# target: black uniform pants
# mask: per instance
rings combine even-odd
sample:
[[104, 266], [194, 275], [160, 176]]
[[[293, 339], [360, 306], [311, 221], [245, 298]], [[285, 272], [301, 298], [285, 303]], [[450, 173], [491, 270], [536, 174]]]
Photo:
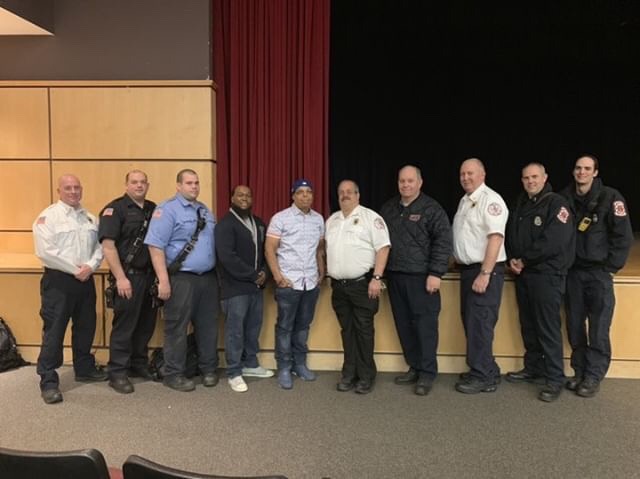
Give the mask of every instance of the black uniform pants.
[[611, 346], [609, 333], [615, 305], [615, 299], [613, 287], [613, 279], [609, 273], [601, 269], [593, 269], [587, 270], [575, 268], [570, 270], [567, 277], [566, 307], [567, 317], [567, 327], [569, 342], [572, 348], [571, 365], [577, 376], [594, 378], [599, 381], [605, 377], [611, 361]]
[[41, 376], [40, 386], [42, 390], [58, 388], [59, 378], [55, 370], [63, 364], [63, 342], [69, 319], [72, 319], [72, 347], [74, 371], [77, 376], [88, 374], [95, 368], [95, 359], [91, 352], [96, 326], [96, 292], [93, 277], [85, 282], [78, 281], [73, 275], [46, 268], [40, 283], [41, 303], [40, 315], [43, 321], [43, 337], [41, 349], [37, 363], [37, 373]]
[[565, 276], [560, 275], [529, 273], [525, 270], [522, 274], [516, 276], [515, 283], [522, 337], [525, 348], [524, 365], [525, 369], [531, 373], [546, 377], [548, 385], [561, 386], [565, 383], [563, 356], [563, 346], [560, 311], [565, 287]]
[[498, 319], [504, 281], [504, 264], [497, 264], [492, 272], [487, 290], [482, 294], [477, 293], [472, 290], [472, 285], [481, 270], [481, 263], [462, 267], [461, 276], [460, 293], [461, 315], [467, 341], [467, 363], [470, 369], [470, 375], [483, 381], [491, 383], [495, 381], [495, 376], [499, 375], [500, 371], [493, 354], [494, 329]]
[[164, 341], [165, 377], [185, 375], [187, 351], [187, 331], [189, 323], [193, 325], [198, 355], [198, 367], [201, 374], [207, 374], [216, 371], [218, 364], [217, 342], [218, 332], [218, 326], [217, 319], [219, 311], [218, 298], [218, 284], [215, 269], [200, 275], [186, 272], [178, 272], [170, 276], [171, 290], [171, 295], [164, 305]]
[[437, 363], [438, 331], [438, 318], [441, 308], [441, 300], [440, 293], [430, 294], [426, 293], [426, 275], [416, 275], [390, 272], [388, 282], [390, 299], [394, 320], [406, 363], [423, 377], [431, 379], [436, 377], [438, 369]]
[[111, 378], [126, 376], [129, 368], [146, 367], [148, 363], [148, 344], [153, 334], [155, 328], [157, 308], [152, 308], [152, 298], [149, 291], [154, 279], [153, 273], [130, 271], [127, 275], [132, 287], [132, 297], [128, 299], [115, 294], [114, 303], [112, 329], [110, 337], [109, 350], [110, 355], [108, 365], [109, 374]]
[[378, 299], [372, 299], [368, 297], [368, 280], [364, 278], [359, 281], [348, 281], [332, 280], [332, 305], [340, 324], [344, 353], [344, 361], [342, 371], [343, 379], [353, 381], [357, 380], [374, 381], [377, 371], [374, 359], [374, 317], [378, 310], [379, 303]]

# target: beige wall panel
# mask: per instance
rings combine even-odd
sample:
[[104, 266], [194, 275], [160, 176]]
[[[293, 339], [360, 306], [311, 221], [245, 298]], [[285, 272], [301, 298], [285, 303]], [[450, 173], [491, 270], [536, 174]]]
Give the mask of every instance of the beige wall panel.
[[35, 219], [45, 206], [50, 204], [51, 195], [50, 176], [50, 165], [48, 161], [10, 161], [0, 161], [0, 176], [3, 181], [3, 186], [0, 190], [0, 230], [30, 230]]
[[124, 178], [127, 172], [134, 168], [143, 170], [147, 173], [151, 186], [148, 194], [148, 198], [158, 203], [176, 194], [176, 173], [183, 168], [191, 168], [199, 174], [201, 185], [200, 201], [211, 207], [214, 196], [214, 173], [215, 163], [208, 161], [191, 161], [187, 162], [173, 161], [80, 161], [53, 161], [53, 167], [52, 178], [54, 191], [59, 176], [66, 173], [73, 173], [79, 177], [83, 186], [83, 206], [96, 215], [111, 200], [124, 193]]
[[23, 159], [34, 159], [49, 158], [49, 136], [47, 88], [0, 88], [0, 158]]
[[[42, 321], [39, 315], [40, 307], [40, 284], [41, 274], [0, 274], [0, 314], [8, 323], [16, 337], [18, 344], [35, 345], [41, 345]], [[99, 346], [103, 345], [103, 311], [102, 304], [98, 300], [96, 333], [93, 345]], [[71, 345], [70, 334], [71, 325], [68, 326], [64, 344]], [[96, 276], [96, 289], [100, 292], [101, 284], [101, 279]]]
[[14, 254], [34, 253], [34, 246], [32, 234], [29, 230], [29, 232], [0, 232], [0, 254], [5, 253], [16, 253]]
[[52, 157], [63, 159], [122, 159], [133, 158], [156, 159], [213, 159], [212, 148], [212, 120], [215, 115], [212, 97], [213, 91], [210, 87], [132, 88], [51, 88]]
[[640, 360], [640, 310], [638, 307], [638, 298], [640, 285], [626, 284], [615, 284], [616, 303], [614, 316], [611, 328], [612, 354], [614, 359], [627, 359]]

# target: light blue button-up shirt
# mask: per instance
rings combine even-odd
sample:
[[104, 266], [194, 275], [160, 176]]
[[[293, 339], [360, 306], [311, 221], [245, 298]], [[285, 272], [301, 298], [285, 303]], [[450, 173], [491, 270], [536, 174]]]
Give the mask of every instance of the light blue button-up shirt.
[[145, 239], [145, 244], [159, 248], [164, 250], [167, 266], [171, 264], [189, 241], [196, 230], [198, 221], [198, 214], [206, 216], [206, 227], [199, 233], [197, 242], [193, 250], [186, 258], [182, 265], [180, 271], [191, 272], [200, 274], [212, 270], [215, 266], [215, 254], [214, 233], [215, 221], [213, 213], [202, 203], [198, 201], [191, 202], [187, 200], [179, 193], [175, 197], [160, 204], [153, 213]]
[[313, 210], [306, 214], [294, 205], [275, 214], [272, 218], [267, 231], [267, 235], [279, 239], [279, 245], [276, 253], [279, 267], [283, 275], [293, 283], [293, 289], [300, 290], [310, 290], [316, 287], [318, 283], [317, 249], [320, 241], [324, 236], [324, 220], [322, 216]]

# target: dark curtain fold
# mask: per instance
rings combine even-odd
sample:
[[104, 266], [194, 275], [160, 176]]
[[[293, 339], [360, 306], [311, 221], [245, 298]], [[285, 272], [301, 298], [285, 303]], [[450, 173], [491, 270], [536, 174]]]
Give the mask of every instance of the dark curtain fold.
[[277, 211], [288, 206], [291, 201], [290, 188], [293, 180], [303, 177], [313, 182], [315, 195], [314, 208], [326, 217], [328, 210], [328, 112], [330, 0], [213, 0], [213, 62], [214, 80], [217, 84], [217, 208], [219, 216], [227, 210], [232, 188], [238, 184], [248, 184], [254, 191], [254, 212], [266, 221]]

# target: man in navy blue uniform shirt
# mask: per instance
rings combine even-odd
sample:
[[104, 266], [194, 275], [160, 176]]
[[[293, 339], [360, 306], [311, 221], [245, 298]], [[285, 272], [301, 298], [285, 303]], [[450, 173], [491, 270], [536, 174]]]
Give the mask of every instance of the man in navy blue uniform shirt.
[[135, 388], [129, 379], [129, 375], [151, 379], [151, 375], [148, 368], [148, 343], [154, 332], [157, 310], [150, 294], [150, 289], [154, 280], [153, 270], [148, 249], [142, 244], [151, 216], [157, 204], [145, 199], [149, 186], [147, 175], [139, 170], [133, 170], [127, 173], [125, 180], [126, 191], [124, 195], [112, 201], [104, 207], [100, 214], [99, 233], [98, 237], [115, 283], [113, 294], [113, 320], [109, 346], [109, 384], [115, 391], [125, 394], [133, 392]]

